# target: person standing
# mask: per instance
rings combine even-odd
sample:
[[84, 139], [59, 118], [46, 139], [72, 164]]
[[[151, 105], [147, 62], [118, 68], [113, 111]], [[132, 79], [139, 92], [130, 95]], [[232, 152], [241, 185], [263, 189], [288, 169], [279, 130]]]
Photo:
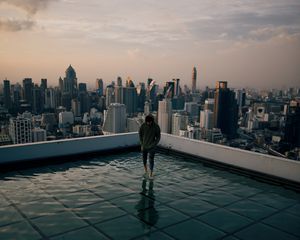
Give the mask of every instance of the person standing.
[[153, 178], [154, 158], [156, 147], [160, 140], [161, 134], [159, 125], [154, 122], [154, 117], [150, 114], [146, 116], [145, 121], [141, 126], [139, 130], [139, 136], [143, 158], [143, 161], [145, 173], [144, 175], [147, 176], [148, 174], [147, 159], [149, 154], [149, 169], [150, 167], [149, 177], [150, 179], [154, 179]]

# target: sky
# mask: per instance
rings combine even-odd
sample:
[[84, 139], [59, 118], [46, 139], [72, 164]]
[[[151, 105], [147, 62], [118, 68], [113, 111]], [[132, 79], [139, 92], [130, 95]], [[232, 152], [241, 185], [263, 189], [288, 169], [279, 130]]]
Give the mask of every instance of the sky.
[[128, 76], [136, 83], [145, 82], [149, 76], [161, 85], [174, 78], [181, 78], [181, 85], [186, 84], [191, 87], [193, 66], [198, 69], [197, 87], [202, 89], [206, 86], [213, 87], [217, 81], [227, 81], [230, 88], [244, 88], [249, 87], [269, 89], [274, 88], [300, 87], [300, 0], [294, 0], [169, 0], [20, 0], [0, 0], [0, 80], [9, 79], [12, 83], [21, 82], [24, 77], [31, 77], [35, 83], [40, 83], [40, 78], [48, 78], [48, 85], [57, 86], [59, 76], [64, 77], [66, 68], [71, 64], [77, 73], [78, 82], [87, 82], [92, 89], [97, 78], [101, 78], [107, 84], [121, 76], [124, 82]]

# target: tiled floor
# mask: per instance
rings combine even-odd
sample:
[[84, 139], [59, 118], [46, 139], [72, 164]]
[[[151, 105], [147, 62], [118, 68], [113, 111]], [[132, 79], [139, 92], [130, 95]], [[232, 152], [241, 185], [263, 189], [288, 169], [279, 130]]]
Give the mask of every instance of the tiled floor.
[[95, 158], [44, 167], [28, 169], [4, 174], [0, 174], [0, 239], [28, 239], [32, 240], [39, 239], [59, 240], [66, 239], [151, 239], [155, 240], [186, 239], [243, 239], [248, 240], [271, 239], [300, 239], [300, 194], [277, 186], [264, 183], [223, 170], [208, 167], [199, 162], [192, 161], [183, 157], [171, 156], [160, 153], [156, 154], [155, 171], [155, 180], [142, 179], [143, 170], [140, 153], [132, 152], [119, 155], [101, 156]]

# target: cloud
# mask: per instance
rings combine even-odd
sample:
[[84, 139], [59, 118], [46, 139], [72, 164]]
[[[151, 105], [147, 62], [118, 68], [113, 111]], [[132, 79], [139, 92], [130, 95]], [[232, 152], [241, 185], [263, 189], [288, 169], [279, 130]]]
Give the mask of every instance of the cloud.
[[37, 22], [33, 19], [33, 15], [34, 15], [39, 11], [43, 9], [46, 9], [49, 3], [53, 2], [58, 0], [0, 0], [0, 4], [4, 3], [15, 7], [23, 10], [26, 14], [27, 15], [25, 19], [20, 19], [12, 18], [14, 19], [6, 18], [0, 18], [0, 31], [13, 31], [13, 32], [25, 30], [31, 30]]
[[10, 31], [14, 32], [16, 31], [27, 30], [32, 29], [35, 24], [35, 22], [30, 20], [16, 20], [4, 19], [0, 19], [0, 31]]
[[0, 3], [4, 3], [15, 6], [27, 12], [27, 14], [32, 15], [33, 15], [37, 12], [42, 9], [45, 9], [48, 5], [51, 2], [58, 1], [56, 0], [0, 0]]

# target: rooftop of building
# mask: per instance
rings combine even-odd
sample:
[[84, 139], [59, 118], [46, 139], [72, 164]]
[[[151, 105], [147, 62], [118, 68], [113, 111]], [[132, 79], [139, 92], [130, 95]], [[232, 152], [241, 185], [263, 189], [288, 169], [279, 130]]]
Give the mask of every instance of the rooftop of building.
[[[0, 173], [0, 239], [140, 239], [300, 239], [300, 193], [278, 185], [279, 180], [267, 182], [250, 174], [243, 175], [226, 167], [211, 164], [206, 160], [186, 154], [176, 155], [170, 146], [157, 153], [155, 159], [155, 176], [153, 181], [143, 178], [143, 170], [140, 152], [133, 150], [117, 153], [76, 156], [76, 161], [66, 162], [58, 164], [57, 161], [65, 161], [65, 157], [56, 158], [56, 165], [48, 161], [46, 165]], [[120, 138], [125, 137], [128, 145], [133, 134], [98, 138], [90, 138], [94, 141], [98, 139], [107, 141], [111, 139], [117, 146]], [[14, 148], [25, 154], [24, 148], [38, 147], [42, 149], [44, 145], [51, 149], [51, 145], [45, 144], [30, 144], [18, 147], [5, 147], [6, 149]], [[52, 143], [58, 150], [60, 145], [72, 142], [65, 140]], [[163, 135], [162, 145], [166, 144], [166, 136]], [[187, 144], [183, 139], [181, 145]], [[81, 140], [75, 139], [73, 144]], [[254, 154], [257, 158], [261, 154]]]

